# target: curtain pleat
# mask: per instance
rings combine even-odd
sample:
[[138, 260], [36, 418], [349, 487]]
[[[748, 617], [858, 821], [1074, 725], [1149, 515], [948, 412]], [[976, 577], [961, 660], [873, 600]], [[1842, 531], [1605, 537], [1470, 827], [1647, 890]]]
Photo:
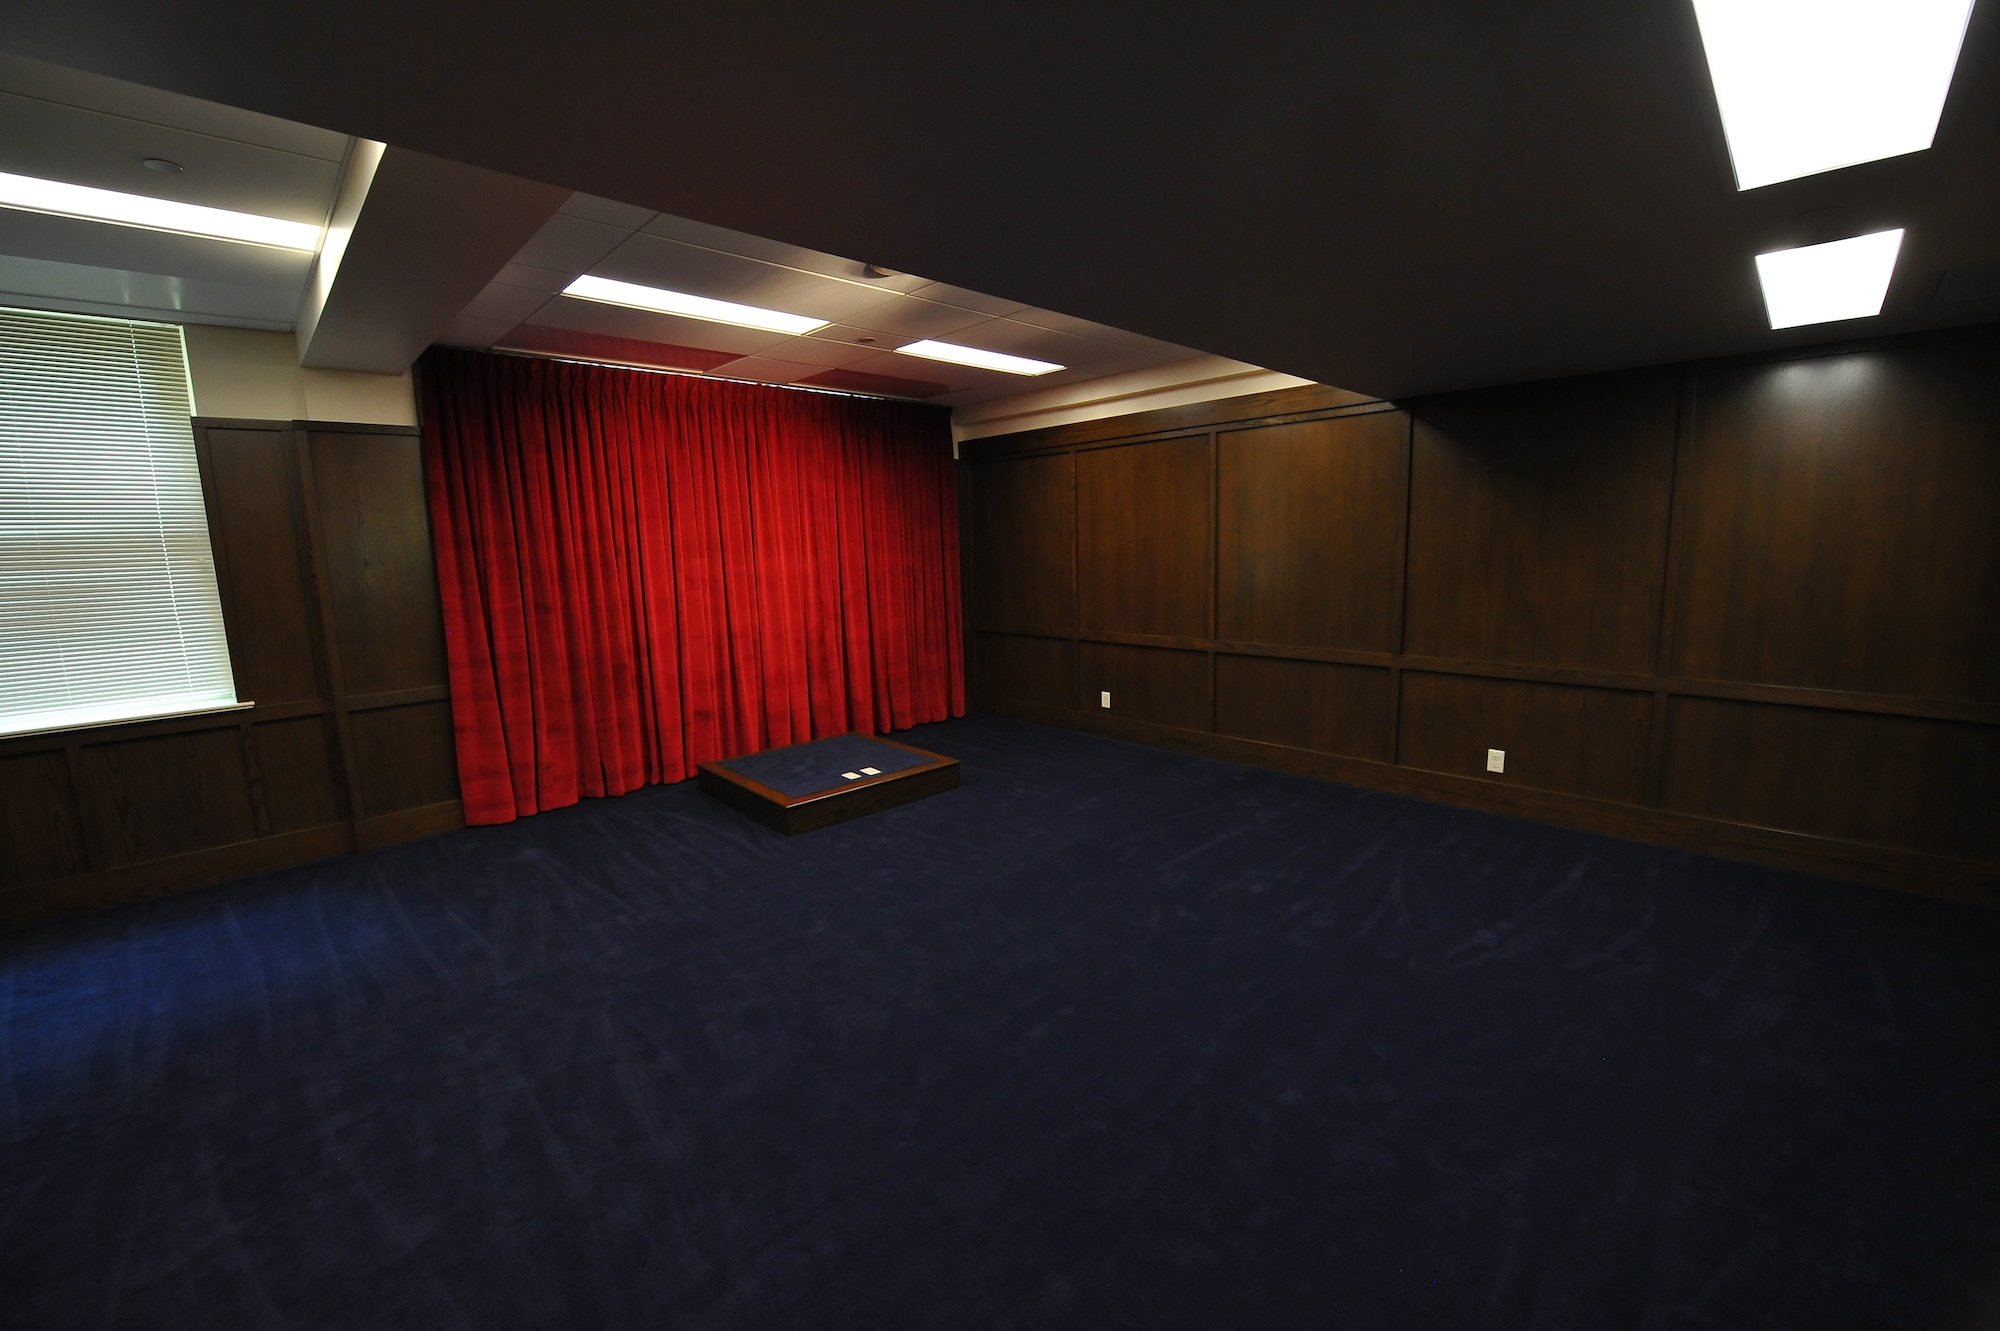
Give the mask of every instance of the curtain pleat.
[[881, 732], [964, 714], [956, 491], [947, 413], [932, 408], [551, 361], [434, 348], [421, 363], [425, 459], [446, 633], [460, 775], [467, 822], [491, 823], [693, 775], [699, 762], [851, 731]]

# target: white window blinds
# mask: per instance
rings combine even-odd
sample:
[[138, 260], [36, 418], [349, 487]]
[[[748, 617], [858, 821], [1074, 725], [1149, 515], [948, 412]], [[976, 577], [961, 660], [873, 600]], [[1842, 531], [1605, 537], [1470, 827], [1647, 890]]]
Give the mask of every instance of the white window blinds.
[[182, 332], [177, 325], [0, 309], [0, 735], [227, 707], [236, 703], [190, 423], [192, 405]]

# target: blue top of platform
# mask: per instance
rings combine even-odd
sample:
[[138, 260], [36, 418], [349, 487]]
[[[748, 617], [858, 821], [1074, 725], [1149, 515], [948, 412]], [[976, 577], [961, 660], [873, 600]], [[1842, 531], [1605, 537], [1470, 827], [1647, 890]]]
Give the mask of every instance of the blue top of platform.
[[793, 798], [814, 794], [881, 775], [921, 766], [934, 760], [932, 756], [918, 753], [864, 736], [843, 735], [731, 759], [715, 764]]

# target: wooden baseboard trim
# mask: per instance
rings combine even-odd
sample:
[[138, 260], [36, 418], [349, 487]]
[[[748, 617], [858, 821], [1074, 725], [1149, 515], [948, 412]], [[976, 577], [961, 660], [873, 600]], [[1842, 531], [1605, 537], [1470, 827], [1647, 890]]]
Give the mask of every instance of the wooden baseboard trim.
[[360, 819], [354, 823], [357, 849], [368, 850], [426, 837], [465, 826], [462, 801], [453, 800]]
[[355, 849], [353, 828], [342, 821], [79, 876], [42, 883], [0, 895], [0, 925], [19, 925], [171, 894], [343, 854]]
[[348, 822], [332, 823], [123, 867], [36, 884], [0, 894], [0, 927], [17, 926], [181, 892], [349, 853], [391, 845], [463, 827], [462, 802], [455, 800]]
[[1989, 906], [2000, 906], [2000, 866], [1783, 830], [1736, 824], [1667, 811], [1515, 786], [1133, 720], [1094, 716], [1084, 711], [1009, 700], [983, 699], [970, 704], [976, 709], [1062, 727], [1404, 795], [1779, 868]]

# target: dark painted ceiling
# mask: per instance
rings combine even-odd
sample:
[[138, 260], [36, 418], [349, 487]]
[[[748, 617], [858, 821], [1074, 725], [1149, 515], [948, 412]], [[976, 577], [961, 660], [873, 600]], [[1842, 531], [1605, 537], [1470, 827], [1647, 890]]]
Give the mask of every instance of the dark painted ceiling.
[[[686, 6], [606, 0], [271, 4], [266, 0], [76, 0], [0, 11], [0, 47], [887, 266], [1353, 389], [1389, 396], [2000, 318], [2000, 3], [1979, 4], [1933, 150], [1741, 194], [1734, 191], [1687, 0], [1403, 5], [756, 4]], [[1882, 317], [1775, 334], [1766, 329], [1751, 256], [1758, 251], [1901, 225], [1910, 229]]]

